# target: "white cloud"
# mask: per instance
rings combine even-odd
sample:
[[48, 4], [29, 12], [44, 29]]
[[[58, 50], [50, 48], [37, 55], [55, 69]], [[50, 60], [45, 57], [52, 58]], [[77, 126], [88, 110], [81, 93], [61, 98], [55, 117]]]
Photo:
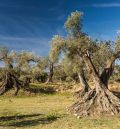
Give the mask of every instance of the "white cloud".
[[111, 7], [120, 7], [120, 3], [104, 3], [100, 4], [93, 4], [92, 7], [99, 7], [103, 8], [106, 7], [110, 8]]

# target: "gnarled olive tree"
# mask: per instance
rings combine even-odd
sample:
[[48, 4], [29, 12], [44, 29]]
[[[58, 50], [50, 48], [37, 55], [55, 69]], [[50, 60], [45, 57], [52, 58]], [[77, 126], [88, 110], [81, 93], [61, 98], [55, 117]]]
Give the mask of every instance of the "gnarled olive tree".
[[[100, 42], [94, 41], [88, 36], [84, 33], [82, 31], [82, 23], [81, 25], [82, 19], [82, 13], [76, 11], [76, 12], [71, 13], [71, 15], [70, 15], [65, 23], [65, 28], [66, 28], [68, 32], [68, 36], [64, 39], [64, 42], [61, 42], [61, 48], [58, 42], [54, 46], [54, 48], [60, 48], [58, 50], [64, 50], [66, 55], [72, 59], [78, 58], [79, 62], [83, 64], [81, 68], [79, 69], [78, 73], [81, 83], [83, 87], [82, 91], [77, 93], [79, 94], [83, 93], [80, 95], [77, 102], [70, 107], [69, 106], [69, 111], [74, 114], [78, 117], [86, 116], [91, 115], [89, 116], [96, 115], [106, 114], [117, 115], [120, 111], [120, 99], [111, 92], [108, 88], [108, 82], [113, 72], [116, 59], [120, 58], [120, 41], [119, 37], [117, 42], [112, 44], [112, 48], [110, 42]], [[90, 74], [95, 87], [95, 89], [91, 89], [86, 79], [86, 75], [84, 73], [85, 68], [89, 74]], [[53, 49], [53, 54], [55, 50], [56, 51], [55, 49]]]
[[2, 83], [0, 89], [0, 95], [4, 94], [6, 92], [12, 88], [16, 89], [15, 90], [15, 94], [13, 95], [17, 95], [18, 91], [19, 91], [20, 87], [22, 84], [22, 83], [17, 77], [15, 72], [13, 68], [13, 65], [14, 53], [10, 53], [8, 49], [4, 47], [1, 47], [0, 50], [0, 60], [4, 62], [5, 66], [4, 70], [1, 72], [3, 72], [2, 77]]
[[[2, 72], [2, 83], [0, 89], [0, 95], [4, 94], [4, 93], [13, 88], [15, 89], [15, 94], [13, 95], [17, 95], [20, 88], [24, 89], [25, 90], [29, 88], [30, 79], [25, 74], [25, 78], [24, 80], [20, 80], [19, 78], [23, 73], [26, 74], [25, 71], [27, 71], [27, 75], [29, 73], [30, 69], [29, 65], [30, 65], [29, 63], [34, 60], [34, 57], [32, 53], [28, 52], [20, 52], [22, 53], [11, 52], [6, 48], [5, 47], [1, 47], [0, 50], [0, 60], [4, 62], [5, 66], [3, 71]], [[20, 74], [20, 76], [17, 75]]]

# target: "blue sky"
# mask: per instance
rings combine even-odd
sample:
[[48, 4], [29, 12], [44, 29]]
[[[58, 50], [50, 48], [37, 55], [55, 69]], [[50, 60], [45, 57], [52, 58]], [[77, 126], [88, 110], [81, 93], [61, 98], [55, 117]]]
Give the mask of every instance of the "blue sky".
[[20, 51], [22, 50], [26, 50], [31, 51], [43, 56], [48, 54], [49, 50], [50, 43], [49, 42], [53, 35], [58, 34], [63, 35], [64, 37], [65, 34], [64, 23], [67, 17], [72, 11], [76, 11], [76, 10], [84, 12], [84, 17], [83, 28], [84, 32], [88, 33], [91, 37], [106, 40], [110, 39], [111, 40], [115, 40], [119, 32], [120, 34], [120, 0], [66, 0], [0, 0], [0, 45], [9, 47], [12, 50]]

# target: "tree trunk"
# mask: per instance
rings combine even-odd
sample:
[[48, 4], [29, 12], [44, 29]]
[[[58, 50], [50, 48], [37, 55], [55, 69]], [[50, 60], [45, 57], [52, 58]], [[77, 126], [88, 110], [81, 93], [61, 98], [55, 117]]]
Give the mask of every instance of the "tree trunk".
[[101, 81], [103, 82], [107, 89], [108, 87], [108, 82], [113, 72], [114, 68], [114, 64], [115, 60], [119, 57], [120, 53], [120, 51], [116, 53], [111, 57], [111, 60], [110, 58], [107, 62], [106, 60], [106, 65], [100, 77]]
[[4, 78], [1, 80], [3, 80], [1, 85], [0, 88], [0, 95], [2, 95], [11, 89], [14, 88], [15, 92], [14, 93], [15, 97], [17, 95], [19, 90], [21, 89], [19, 88], [24, 88], [22, 89], [27, 90], [29, 85], [28, 79], [26, 82], [26, 80], [24, 81], [20, 81], [16, 75], [12, 67], [9, 68], [7, 68], [4, 72], [4, 74], [2, 78]]
[[90, 90], [83, 98], [79, 100], [69, 108], [69, 111], [78, 117], [86, 116], [90, 115], [90, 116], [106, 114], [113, 115], [118, 115], [116, 114], [120, 113], [120, 99], [113, 94], [114, 93], [110, 92], [102, 81], [92, 61], [88, 52], [87, 51], [83, 57], [83, 59], [88, 69], [91, 73], [92, 78], [95, 85], [95, 90]]
[[8, 91], [9, 90], [13, 88], [15, 89], [15, 91], [14, 95], [18, 95], [17, 94], [20, 88], [21, 83], [15, 76], [13, 71], [11, 70], [8, 71], [7, 69], [5, 72], [5, 75], [3, 76], [3, 80], [2, 84], [0, 88], [0, 95], [2, 95]]
[[106, 66], [103, 71], [100, 77], [102, 82], [103, 82], [107, 89], [108, 87], [108, 82], [112, 74], [114, 69], [113, 65], [115, 60], [114, 59], [110, 59], [112, 60], [107, 61]]
[[78, 98], [80, 98], [84, 96], [91, 88], [89, 86], [85, 77], [83, 69], [79, 72], [78, 71], [78, 75], [82, 89], [76, 92], [75, 93], [74, 95]]
[[50, 70], [48, 78], [46, 82], [46, 83], [50, 83], [53, 82], [53, 78], [52, 80], [53, 76], [53, 72], [54, 66], [53, 68], [53, 63], [50, 63]]
[[99, 90], [103, 89], [103, 85], [104, 85], [101, 81], [99, 75], [99, 74], [96, 69], [92, 61], [88, 52], [84, 55], [83, 54], [83, 59], [85, 63], [88, 68], [88, 69], [90, 72], [94, 83], [96, 88], [96, 91], [99, 92]]

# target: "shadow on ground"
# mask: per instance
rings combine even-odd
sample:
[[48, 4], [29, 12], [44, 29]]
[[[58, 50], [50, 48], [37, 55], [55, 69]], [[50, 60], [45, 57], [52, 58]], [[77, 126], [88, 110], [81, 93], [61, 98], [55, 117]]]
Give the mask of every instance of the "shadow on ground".
[[31, 84], [30, 87], [25, 88], [27, 89], [23, 89], [30, 93], [39, 94], [39, 93], [48, 94], [54, 94], [56, 92], [55, 88], [49, 85], [45, 86], [43, 85], [45, 84], [38, 86], [40, 85], [37, 86], [33, 84]]
[[34, 94], [41, 93], [48, 94], [52, 94], [56, 92], [54, 88], [52, 87], [41, 87], [33, 88], [34, 87], [30, 88], [27, 90], [31, 93], [36, 93]]
[[29, 114], [27, 115], [23, 115], [15, 116], [17, 115], [13, 116], [6, 116], [0, 117], [0, 126], [5, 127], [11, 127], [9, 126], [16, 127], [22, 127], [31, 126], [35, 126], [41, 124], [47, 124], [51, 123], [55, 121], [59, 118], [61, 117], [59, 117], [54, 115], [46, 116], [42, 114]]
[[19, 119], [17, 120], [30, 117], [36, 117], [41, 115], [43, 114], [25, 114], [27, 115], [22, 115], [8, 116], [4, 116], [0, 117], [0, 121], [5, 121], [16, 120]]

